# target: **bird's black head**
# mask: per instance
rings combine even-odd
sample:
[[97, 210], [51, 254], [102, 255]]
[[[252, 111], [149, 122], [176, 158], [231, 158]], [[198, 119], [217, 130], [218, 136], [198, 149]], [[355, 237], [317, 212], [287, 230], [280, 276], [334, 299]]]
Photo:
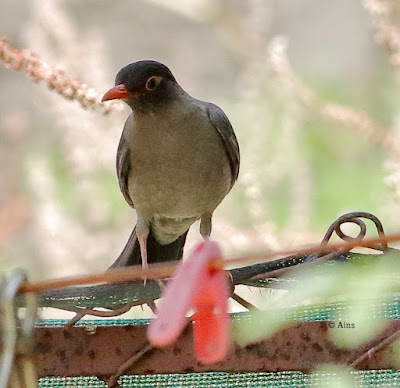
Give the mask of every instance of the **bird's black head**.
[[102, 101], [117, 99], [123, 99], [127, 104], [133, 108], [148, 108], [165, 105], [172, 97], [179, 87], [171, 71], [164, 65], [158, 62], [150, 60], [143, 60], [128, 65], [124, 67], [118, 72], [115, 82], [116, 86], [108, 91], [103, 97]]

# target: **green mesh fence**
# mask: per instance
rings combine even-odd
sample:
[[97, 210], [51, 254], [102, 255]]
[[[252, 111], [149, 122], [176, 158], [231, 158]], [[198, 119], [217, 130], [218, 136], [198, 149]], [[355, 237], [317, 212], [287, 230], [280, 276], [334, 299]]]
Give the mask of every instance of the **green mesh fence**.
[[[222, 387], [275, 387], [279, 388], [300, 387], [304, 388], [311, 387], [342, 387], [347, 388], [348, 385], [340, 383], [341, 374], [334, 371], [320, 372], [313, 374], [304, 374], [300, 372], [260, 373], [201, 373], [122, 376], [119, 380], [120, 387], [179, 387], [183, 388]], [[330, 303], [305, 305], [295, 310], [289, 309], [282, 309], [276, 312], [280, 315], [279, 319], [283, 321], [293, 318], [297, 321], [325, 321], [339, 319], [346, 315], [350, 306], [346, 303], [337, 300]], [[355, 371], [351, 373], [352, 387], [400, 387], [400, 371], [379, 370], [371, 371]], [[368, 312], [364, 319], [382, 318], [389, 320], [400, 320], [400, 295], [389, 295], [385, 298], [369, 302]], [[77, 377], [71, 378], [50, 377], [40, 379], [39, 388], [57, 387], [64, 388], [93, 388], [108, 387], [105, 383], [96, 377]], [[77, 325], [113, 326], [140, 325], [148, 323], [148, 319], [114, 319], [88, 320], [81, 320]], [[47, 320], [37, 323], [37, 326], [53, 327], [66, 325], [67, 320]], [[233, 318], [236, 322], [252, 318], [246, 313], [232, 314]]]
[[[123, 376], [119, 379], [119, 383], [122, 388], [133, 387], [179, 387], [183, 388], [222, 387], [274, 387], [278, 388], [300, 387], [304, 388], [313, 387], [346, 387], [340, 383], [340, 375], [332, 372], [309, 374], [294, 372], [266, 373], [201, 373]], [[355, 371], [351, 373], [354, 387], [400, 387], [400, 371], [379, 370], [371, 371]], [[333, 302], [328, 304], [305, 306], [301, 309], [296, 311], [296, 321], [325, 321], [333, 319], [340, 319], [342, 314], [349, 305], [339, 302]], [[105, 383], [96, 377], [78, 377], [70, 378], [51, 377], [40, 379], [39, 388], [57, 387], [64, 388], [93, 388], [108, 387]], [[376, 318], [382, 318], [392, 320], [400, 320], [400, 296], [393, 295], [385, 301], [371, 305], [367, 319]], [[146, 324], [150, 321], [146, 319], [129, 320], [125, 319], [104, 319], [100, 320], [83, 320], [77, 323], [77, 326], [93, 325], [98, 326], [117, 326]], [[66, 325], [67, 320], [47, 320], [38, 323], [37, 326], [53, 327]], [[232, 314], [234, 321], [246, 320], [250, 316], [246, 313]], [[286, 314], [291, 315], [292, 311], [282, 311], [282, 319], [284, 322]]]
[[[280, 388], [287, 388], [300, 387], [304, 388], [331, 387], [341, 387], [340, 381], [335, 373], [318, 373], [309, 375], [298, 372], [281, 372], [279, 373], [196, 373], [184, 374], [148, 375], [122, 376], [118, 381], [122, 388], [135, 387], [152, 388], [150, 387], [187, 388], [226, 387], [255, 388], [259, 387]], [[374, 370], [372, 371], [359, 371], [351, 373], [356, 387], [375, 387], [379, 388], [394, 387], [400, 387], [400, 372], [383, 370], [378, 371]], [[105, 388], [108, 386], [96, 377], [80, 377], [76, 378], [41, 378], [39, 384], [39, 388], [52, 388], [56, 387], [63, 388]]]

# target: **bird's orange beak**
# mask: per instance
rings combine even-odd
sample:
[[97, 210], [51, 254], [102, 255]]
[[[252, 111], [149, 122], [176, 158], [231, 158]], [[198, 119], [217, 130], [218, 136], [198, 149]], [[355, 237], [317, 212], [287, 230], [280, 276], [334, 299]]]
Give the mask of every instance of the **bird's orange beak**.
[[111, 89], [106, 92], [102, 98], [101, 102], [107, 101], [115, 99], [124, 99], [128, 98], [128, 93], [123, 84], [119, 85], [118, 85]]

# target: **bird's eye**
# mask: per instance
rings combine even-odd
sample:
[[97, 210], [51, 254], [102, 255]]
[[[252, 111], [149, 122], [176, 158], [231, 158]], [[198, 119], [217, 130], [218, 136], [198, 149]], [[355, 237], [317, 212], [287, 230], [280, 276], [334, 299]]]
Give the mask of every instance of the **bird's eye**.
[[148, 91], [152, 91], [157, 88], [162, 78], [163, 77], [157, 76], [151, 76], [147, 81], [145, 86]]

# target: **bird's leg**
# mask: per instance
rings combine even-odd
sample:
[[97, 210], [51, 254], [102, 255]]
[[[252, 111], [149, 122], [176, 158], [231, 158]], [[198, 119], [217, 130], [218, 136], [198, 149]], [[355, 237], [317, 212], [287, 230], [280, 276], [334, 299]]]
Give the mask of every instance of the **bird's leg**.
[[[142, 263], [142, 267], [143, 269], [148, 268], [147, 255], [147, 236], [145, 237], [143, 236], [139, 237], [138, 235], [138, 239], [140, 247]], [[160, 288], [160, 291], [163, 293], [165, 289], [165, 286], [161, 279], [156, 279], [156, 281]], [[144, 280], [144, 284], [146, 284], [146, 277]]]
[[211, 222], [212, 214], [210, 213], [206, 213], [202, 215], [200, 225], [200, 233], [204, 239], [204, 240], [208, 240], [210, 236], [212, 227], [212, 220]]
[[[148, 267], [147, 256], [147, 240], [149, 233], [149, 227], [148, 223], [144, 220], [143, 216], [138, 212], [137, 213], [137, 223], [136, 228], [137, 238], [139, 242], [141, 255], [142, 264], [142, 268], [144, 269]], [[146, 280], [145, 278], [145, 282], [146, 284]]]
[[142, 268], [148, 268], [147, 255], [147, 236], [138, 236], [138, 239], [140, 247], [142, 264]]

